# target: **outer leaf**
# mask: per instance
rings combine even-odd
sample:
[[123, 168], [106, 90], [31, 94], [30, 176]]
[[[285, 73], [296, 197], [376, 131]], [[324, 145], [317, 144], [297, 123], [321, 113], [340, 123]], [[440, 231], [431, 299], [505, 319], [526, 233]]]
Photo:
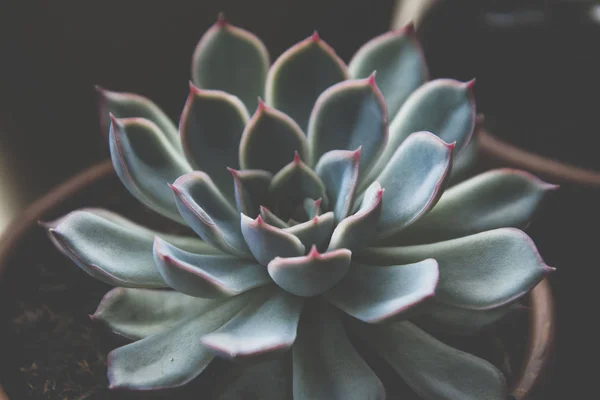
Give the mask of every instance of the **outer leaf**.
[[364, 195], [361, 206], [356, 213], [342, 220], [336, 227], [331, 238], [328, 250], [343, 248], [355, 249], [355, 248], [367, 246], [377, 231], [378, 223], [380, 219], [382, 204], [382, 198], [384, 191], [378, 182], [374, 182], [367, 190]]
[[303, 206], [303, 202], [305, 198], [319, 198], [323, 199], [324, 206], [328, 204], [325, 186], [316, 173], [305, 164], [301, 160], [298, 154], [296, 154], [293, 161], [280, 170], [273, 178], [269, 187], [269, 196], [276, 206], [275, 211], [278, 215], [284, 218], [291, 216], [296, 207]]
[[315, 296], [328, 290], [341, 280], [348, 270], [350, 263], [352, 253], [346, 249], [340, 249], [321, 254], [318, 253], [316, 246], [313, 246], [309, 254], [305, 256], [289, 258], [284, 258], [278, 257], [272, 260], [268, 265], [268, 272], [276, 283], [282, 288], [289, 292], [298, 296], [309, 297]]
[[377, 179], [382, 187], [386, 189], [379, 224], [379, 237], [386, 237], [399, 231], [411, 224], [433, 207], [443, 191], [444, 185], [449, 175], [454, 145], [445, 143], [436, 136], [428, 132], [419, 132], [410, 136], [398, 149], [386, 167]]
[[100, 98], [99, 104], [100, 110], [100, 121], [103, 133], [108, 137], [111, 123], [110, 114], [117, 118], [142, 118], [151, 121], [158, 126], [160, 134], [166, 138], [172, 146], [181, 152], [181, 145], [179, 140], [177, 128], [170, 119], [157, 105], [147, 98], [138, 94], [128, 93], [112, 92], [96, 85]]
[[304, 158], [307, 153], [307, 144], [305, 135], [297, 124], [284, 113], [266, 106], [261, 100], [256, 112], [244, 130], [240, 144], [240, 164], [243, 169], [255, 169], [264, 170], [275, 174], [289, 162], [297, 151]]
[[190, 84], [190, 92], [180, 120], [180, 139], [186, 156], [193, 168], [206, 172], [216, 184], [219, 189], [231, 199], [233, 199], [233, 187], [227, 168], [239, 169], [239, 157], [238, 153], [239, 145], [244, 128], [249, 119], [248, 113], [242, 102], [236, 97], [221, 91], [201, 90]]
[[487, 361], [448, 346], [408, 322], [400, 322], [381, 326], [361, 326], [361, 332], [369, 345], [373, 347], [402, 377], [409, 386], [425, 400], [505, 400], [507, 396], [505, 380], [501, 372]]
[[347, 275], [331, 290], [324, 295], [333, 304], [345, 312], [356, 318], [368, 323], [378, 323], [396, 316], [404, 312], [434, 295], [439, 276], [438, 263], [431, 258], [414, 264], [383, 267], [375, 266], [367, 266], [353, 263]]
[[196, 254], [184, 251], [156, 237], [154, 244], [154, 258], [159, 272], [168, 285], [179, 292], [192, 296], [208, 298], [230, 297], [270, 283], [271, 281], [263, 266], [253, 261], [241, 259], [235, 256], [223, 255], [212, 255]]
[[326, 192], [332, 204], [336, 221], [338, 222], [344, 219], [350, 213], [358, 183], [360, 154], [361, 148], [360, 146], [356, 151], [337, 150], [333, 150], [326, 153], [321, 157], [315, 168], [317, 174], [323, 182], [326, 188]]
[[292, 400], [292, 382], [291, 359], [286, 355], [258, 363], [237, 366], [242, 369], [240, 376], [239, 374], [233, 381], [229, 381], [225, 390], [218, 398], [218, 400], [238, 400], [245, 399], [268, 400]]
[[175, 326], [179, 321], [202, 314], [218, 306], [219, 301], [202, 299], [185, 295], [174, 291], [166, 290], [138, 289], [130, 288], [115, 288], [108, 292], [103, 298], [92, 317], [95, 320], [101, 321], [116, 333], [133, 340], [137, 340], [164, 332]]
[[168, 185], [180, 176], [190, 171], [191, 168], [179, 153], [169, 142], [153, 122], [139, 118], [133, 118], [117, 120], [113, 117], [109, 136], [111, 157], [115, 171], [125, 186], [136, 198], [149, 207], [165, 216], [178, 222], [184, 222], [177, 211], [173, 197]]
[[197, 45], [193, 55], [191, 75], [194, 83], [200, 88], [222, 90], [239, 97], [249, 110], [255, 109], [257, 104], [256, 98], [263, 95], [266, 77], [270, 62], [267, 50], [263, 43], [252, 33], [229, 24], [221, 16], [215, 25], [206, 32]]
[[[456, 153], [460, 152], [468, 142], [472, 134], [475, 123], [475, 105], [473, 93], [474, 81], [464, 83], [447, 79], [438, 79], [426, 83], [411, 94], [392, 121], [389, 128], [389, 138], [384, 150], [368, 177], [373, 179], [380, 173], [392, 158], [396, 150], [405, 139], [414, 132], [423, 131], [433, 132], [443, 140], [448, 143], [456, 142]], [[367, 178], [364, 182], [370, 182]]]
[[291, 295], [276, 287], [267, 298], [263, 297], [250, 303], [243, 309], [229, 322], [214, 332], [201, 337], [201, 343], [216, 353], [229, 358], [240, 359], [255, 357], [274, 352], [284, 352], [291, 347], [296, 337], [296, 332], [303, 301], [299, 298]]
[[458, 307], [472, 309], [490, 309], [507, 304], [519, 298], [535, 286], [545, 275], [553, 269], [545, 265], [530, 238], [523, 232], [513, 228], [504, 228], [484, 232], [462, 238], [431, 244], [401, 247], [377, 248], [367, 249], [359, 254], [358, 258], [366, 263], [388, 265], [415, 262], [431, 256], [439, 262], [440, 280], [435, 299], [440, 302]]
[[322, 155], [331, 150], [354, 150], [361, 147], [360, 164], [360, 174], [364, 175], [382, 150], [387, 140], [387, 130], [388, 116], [385, 101], [379, 89], [375, 83], [375, 75], [363, 80], [353, 80], [342, 82], [331, 87], [322, 93], [317, 100], [309, 121], [308, 138], [311, 165], [316, 164]]
[[184, 385], [199, 375], [215, 357], [199, 342], [198, 337], [218, 329], [235, 315], [247, 303], [262, 295], [260, 290], [246, 293], [232, 298], [200, 316], [192, 317], [181, 321], [170, 329], [119, 348], [111, 352], [108, 357], [108, 376], [111, 389], [151, 390]]
[[489, 171], [461, 183], [445, 192], [435, 207], [426, 215], [415, 223], [386, 242], [395, 244], [404, 243], [430, 243], [469, 235], [502, 227], [510, 227], [525, 228], [528, 224], [531, 217], [547, 192], [558, 187], [546, 183], [523, 171], [502, 169]]
[[171, 187], [175, 195], [176, 202], [180, 213], [191, 228], [206, 241], [228, 253], [238, 256], [246, 257], [250, 254], [240, 230], [238, 213], [221, 193], [208, 175], [200, 171], [195, 171], [178, 178]]
[[376, 81], [382, 92], [390, 116], [394, 116], [412, 92], [428, 80], [428, 72], [423, 53], [413, 28], [411, 24], [406, 28], [388, 32], [373, 39], [362, 46], [354, 56], [349, 65], [350, 76], [355, 79], [368, 77], [373, 71], [377, 71]]
[[53, 222], [45, 224], [51, 239], [60, 251], [73, 261], [88, 274], [102, 281], [115, 286], [160, 288], [167, 286], [155, 267], [152, 258], [152, 243], [154, 232], [140, 227], [134, 229], [127, 225], [122, 225], [87, 210], [77, 210]]
[[268, 172], [260, 170], [242, 170], [238, 171], [229, 169], [234, 181], [234, 185], [235, 199], [238, 212], [254, 217], [258, 215], [261, 204], [264, 204], [268, 199], [268, 188], [273, 176]]
[[111, 211], [99, 208], [85, 208], [79, 210], [88, 212], [119, 225], [132, 232], [135, 232], [142, 236], [146, 237], [153, 241], [155, 236], [159, 235], [168, 242], [184, 250], [196, 253], [209, 254], [215, 254], [222, 255], [223, 253], [216, 248], [201, 240], [196, 236], [183, 236], [168, 234], [151, 230], [125, 218]]
[[293, 347], [294, 373], [294, 400], [324, 399], [331, 400], [384, 400], [386, 396], [384, 387], [380, 380], [356, 351], [348, 339], [342, 323], [340, 312], [325, 304], [319, 304], [319, 308], [310, 313], [305, 313], [300, 325], [298, 339]]
[[316, 32], [309, 38], [300, 42], [283, 53], [274, 63], [268, 72], [266, 87], [266, 100], [268, 104], [284, 112], [291, 117], [305, 130], [308, 126], [309, 116], [318, 97], [325, 89], [348, 78], [347, 68], [344, 63], [336, 54], [333, 49], [320, 39]]
[[334, 224], [334, 219], [333, 212], [328, 212], [322, 215], [318, 215], [305, 222], [283, 229], [288, 233], [292, 234], [300, 239], [306, 249], [314, 245], [319, 248], [327, 244], [333, 230]]
[[242, 214], [241, 221], [241, 231], [246, 241], [247, 245], [257, 261], [264, 266], [268, 265], [270, 261], [276, 257], [296, 257], [304, 254], [305, 248], [300, 239], [288, 232], [265, 223], [260, 215], [254, 220]]

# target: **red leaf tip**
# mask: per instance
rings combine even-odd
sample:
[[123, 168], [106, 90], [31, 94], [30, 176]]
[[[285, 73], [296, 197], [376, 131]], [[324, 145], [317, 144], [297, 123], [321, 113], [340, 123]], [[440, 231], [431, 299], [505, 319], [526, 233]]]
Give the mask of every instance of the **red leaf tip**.
[[316, 258], [320, 257], [320, 254], [317, 249], [316, 245], [313, 244], [311, 248], [309, 254], [308, 252], [308, 257], [312, 258]]
[[113, 114], [109, 112], [109, 117], [111, 121], [111, 125], [116, 128], [118, 128], [122, 126], [122, 124], [117, 117]]
[[259, 95], [258, 99], [258, 103], [257, 112], [261, 112], [265, 110], [266, 109], [266, 105], [261, 97]]
[[476, 80], [474, 77], [473, 79], [467, 82], [465, 82], [465, 85], [467, 89], [472, 91], [474, 88]]
[[225, 16], [223, 12], [219, 12], [215, 25], [220, 28], [224, 27], [228, 24], [225, 18]]
[[237, 170], [230, 167], [226, 167], [226, 168], [231, 174], [234, 178], [237, 178], [238, 176], [238, 172]]
[[264, 221], [261, 215], [262, 214], [260, 214], [256, 217], [255, 222], [257, 225], [261, 225], [264, 224]]
[[367, 78], [367, 81], [370, 86], [374, 88], [377, 88], [376, 81], [375, 82], [376, 75], [376, 71], [373, 71], [371, 75]]
[[295, 150], [294, 154], [293, 163], [295, 164], [299, 164], [301, 161], [300, 156], [297, 150], [296, 152]]
[[410, 22], [402, 28], [401, 29], [402, 32], [407, 35], [411, 35], [415, 33], [415, 26], [413, 21]]
[[311, 36], [311, 40], [316, 43], [320, 42], [320, 37], [316, 29]]
[[383, 195], [385, 191], [385, 188], [380, 188], [377, 193], [377, 200], [381, 200]]
[[360, 159], [361, 149], [362, 149], [362, 145], [355, 150], [353, 154], [353, 158], [355, 163], [359, 163]]
[[189, 83], [189, 87], [191, 95], [192, 94], [199, 94], [203, 91], [198, 87], [190, 80]]

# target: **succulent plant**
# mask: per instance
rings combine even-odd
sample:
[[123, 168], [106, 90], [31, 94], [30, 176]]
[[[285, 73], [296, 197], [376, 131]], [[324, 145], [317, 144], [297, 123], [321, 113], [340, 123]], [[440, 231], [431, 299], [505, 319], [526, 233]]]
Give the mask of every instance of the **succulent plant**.
[[493, 170], [451, 186], [451, 166], [469, 165], [469, 145], [475, 122], [473, 83], [443, 79], [428, 81], [425, 60], [411, 26], [368, 41], [346, 65], [316, 33], [287, 50], [271, 66], [265, 46], [252, 34], [220, 19], [205, 33], [194, 52], [191, 90], [177, 128], [159, 107], [143, 96], [100, 89], [102, 120], [108, 133], [113, 166], [126, 188], [145, 205], [175, 222], [186, 224], [202, 239], [157, 233], [104, 209], [80, 209], [46, 225], [54, 244], [88, 274], [113, 286], [92, 317], [134, 342], [109, 353], [110, 387], [143, 390], [180, 386], [200, 375], [216, 356], [247, 361], [243, 372], [222, 395], [222, 399], [240, 399], [250, 390], [259, 399], [384, 399], [385, 391], [381, 381], [355, 349], [356, 339], [378, 354], [424, 399], [505, 399], [506, 392], [504, 376], [488, 362], [444, 344], [418, 326], [419, 320], [456, 333], [472, 333], [499, 320], [551, 270], [541, 259], [531, 239], [522, 231], [545, 193], [553, 187], [522, 171]]

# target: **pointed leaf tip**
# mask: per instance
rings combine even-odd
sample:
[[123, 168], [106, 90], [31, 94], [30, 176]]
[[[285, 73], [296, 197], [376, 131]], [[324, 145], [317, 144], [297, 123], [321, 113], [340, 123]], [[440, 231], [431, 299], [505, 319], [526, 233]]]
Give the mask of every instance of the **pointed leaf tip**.
[[230, 167], [226, 167], [226, 168], [234, 178], [238, 177], [239, 173], [238, 175], [238, 170], [235, 169]]
[[411, 35], [415, 34], [415, 26], [413, 21], [410, 22], [400, 29], [405, 35]]
[[368, 84], [374, 88], [374, 89], [378, 90], [376, 82], [376, 71], [373, 71], [372, 73], [367, 79]]
[[[190, 94], [199, 94], [203, 91], [199, 88], [190, 80], [188, 83]], [[188, 98], [188, 101], [190, 101], [190, 98]]]
[[354, 152], [353, 155], [354, 161], [355, 163], [359, 163], [360, 161], [360, 157], [362, 146], [361, 144]]
[[465, 86], [470, 90], [473, 90], [476, 82], [476, 79], [474, 78], [469, 81], [465, 82]]
[[257, 99], [258, 103], [257, 111], [256, 112], [264, 111], [267, 107], [263, 99], [259, 96]]
[[[322, 198], [317, 198], [319, 199], [315, 200], [314, 206], [317, 211], [320, 207], [322, 202]], [[317, 216], [316, 214], [315, 217]]]
[[311, 36], [311, 40], [314, 42], [319, 42], [321, 40], [317, 30], [315, 30]]
[[99, 85], [94, 85], [94, 88], [98, 94], [104, 97], [105, 97], [106, 93], [106, 89]]
[[215, 25], [218, 27], [223, 27], [227, 25], [228, 24], [224, 14], [223, 12], [219, 12], [217, 16], [217, 19]]

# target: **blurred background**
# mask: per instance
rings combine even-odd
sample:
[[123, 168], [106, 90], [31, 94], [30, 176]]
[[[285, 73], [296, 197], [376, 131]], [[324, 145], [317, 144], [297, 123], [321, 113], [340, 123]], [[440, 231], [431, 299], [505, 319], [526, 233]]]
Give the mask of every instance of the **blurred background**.
[[[368, 39], [386, 31], [398, 10], [396, 1], [307, 0], [299, 1], [267, 0], [243, 1], [185, 0], [157, 1], [127, 0], [7, 0], [0, 8], [0, 229], [20, 209], [77, 172], [109, 156], [98, 125], [96, 83], [111, 90], [136, 92], [152, 98], [176, 121], [187, 97], [190, 58], [196, 42], [222, 10], [230, 22], [255, 32], [265, 43], [273, 59], [292, 44], [310, 35], [315, 28], [345, 61]], [[590, 169], [600, 170], [597, 139], [600, 129], [598, 108], [600, 88], [600, 5], [593, 1], [439, 0], [418, 28], [432, 76], [467, 80], [477, 77], [476, 94], [478, 111], [486, 115], [486, 127], [497, 136], [528, 151]], [[565, 183], [560, 192], [547, 203], [530, 231], [547, 263], [559, 269], [551, 280], [557, 299], [559, 324], [557, 353], [552, 373], [538, 394], [539, 399], [592, 398], [582, 387], [594, 384], [586, 359], [594, 365], [598, 337], [596, 283], [590, 276], [597, 275], [597, 256], [600, 195], [597, 188]], [[415, 4], [419, 0], [405, 0], [403, 6]]]

